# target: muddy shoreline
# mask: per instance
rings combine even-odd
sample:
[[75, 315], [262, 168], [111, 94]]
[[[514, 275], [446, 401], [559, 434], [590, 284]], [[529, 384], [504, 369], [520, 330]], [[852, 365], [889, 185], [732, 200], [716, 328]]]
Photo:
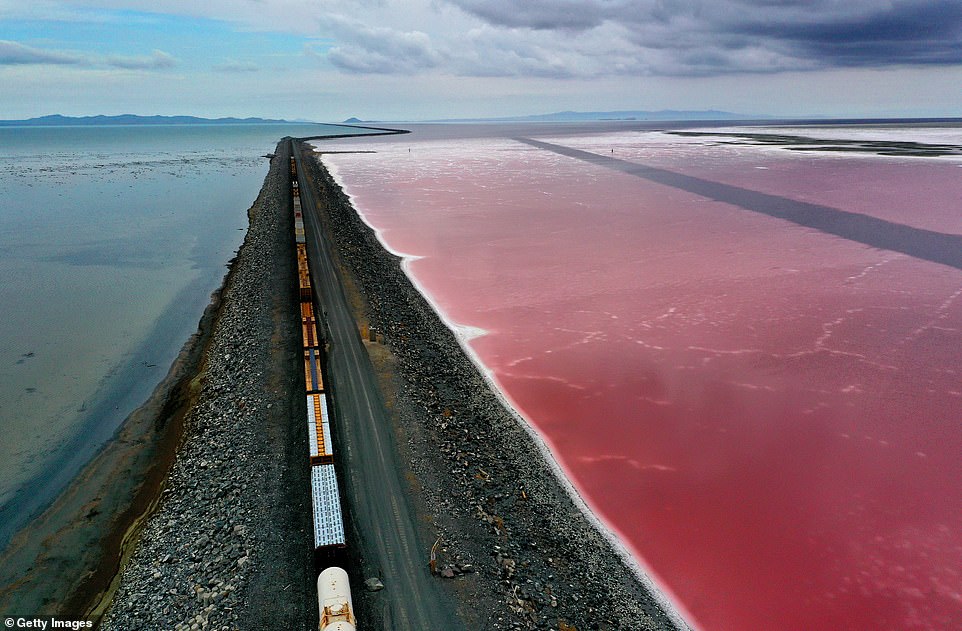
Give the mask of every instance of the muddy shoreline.
[[385, 343], [367, 345], [373, 361], [382, 373], [382, 390], [394, 417], [402, 462], [410, 462], [410, 470], [402, 472], [411, 482], [412, 501], [421, 515], [422, 543], [441, 533], [438, 561], [447, 590], [452, 596], [467, 628], [522, 629], [672, 629], [684, 626], [677, 615], [666, 613], [661, 594], [653, 593], [578, 507], [544, 459], [541, 446], [506, 407], [462, 349], [459, 342], [405, 275], [399, 258], [386, 251], [329, 174], [316, 159], [307, 162], [329, 216], [326, 222], [358, 321], [376, 329]]

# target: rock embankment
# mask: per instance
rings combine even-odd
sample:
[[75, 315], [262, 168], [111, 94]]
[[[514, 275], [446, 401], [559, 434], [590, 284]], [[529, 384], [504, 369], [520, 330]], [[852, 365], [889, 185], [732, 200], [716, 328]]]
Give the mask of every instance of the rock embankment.
[[219, 629], [313, 629], [317, 623], [313, 593], [308, 469], [303, 463], [307, 447], [302, 425], [291, 420], [303, 417], [303, 399], [294, 396], [299, 333], [294, 315], [296, 306], [288, 167], [288, 142], [280, 142], [259, 198], [249, 211], [249, 229], [222, 289], [222, 302], [197, 384], [196, 401], [186, 418], [185, 437], [158, 503], [121, 575], [118, 589], [100, 628], [108, 631]]
[[659, 597], [647, 588], [574, 501], [546, 461], [539, 443], [505, 406], [461, 348], [456, 339], [403, 272], [398, 258], [386, 251], [318, 160], [309, 160], [309, 167], [329, 216], [326, 221], [342, 270], [358, 289], [359, 316], [381, 333], [392, 356], [393, 383], [385, 397], [392, 402], [401, 443], [419, 489], [413, 495], [415, 504], [426, 514], [422, 536], [429, 541], [439, 534], [437, 574], [461, 605], [460, 613], [469, 628], [505, 629], [622, 630], [673, 629], [684, 624], [662, 608]]

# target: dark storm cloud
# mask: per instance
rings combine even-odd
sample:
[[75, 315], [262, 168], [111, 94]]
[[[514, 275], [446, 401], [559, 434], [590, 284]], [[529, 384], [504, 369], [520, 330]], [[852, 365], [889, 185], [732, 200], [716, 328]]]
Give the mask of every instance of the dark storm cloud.
[[[495, 27], [525, 32], [557, 32], [560, 46], [594, 32], [604, 32], [633, 46], [637, 63], [622, 64], [628, 73], [672, 75], [708, 75], [735, 72], [765, 72], [820, 69], [838, 67], [868, 67], [962, 63], [962, 0], [951, 0], [743, 0], [532, 0], [521, 3], [513, 0], [447, 0], [455, 6]], [[581, 49], [585, 55], [591, 55], [591, 49]]]
[[765, 38], [794, 48], [797, 54], [822, 61], [827, 65], [848, 66], [864, 66], [898, 64], [950, 64], [962, 62], [962, 3], [957, 0], [931, 0], [894, 3], [889, 6], [852, 16], [824, 17], [815, 14], [809, 20], [783, 24], [758, 21], [737, 25], [736, 29], [747, 35]]

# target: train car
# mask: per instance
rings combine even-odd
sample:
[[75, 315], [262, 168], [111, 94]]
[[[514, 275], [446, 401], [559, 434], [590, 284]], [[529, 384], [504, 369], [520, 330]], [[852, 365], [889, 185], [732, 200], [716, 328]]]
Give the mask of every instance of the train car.
[[299, 294], [302, 304], [309, 304], [309, 302], [312, 298], [312, 287], [310, 281], [309, 274], [305, 273], [301, 273], [298, 280], [299, 286]]
[[300, 293], [300, 301], [303, 303], [308, 303], [312, 300], [311, 287], [312, 287], [309, 273], [305, 270], [299, 270], [298, 277], [298, 282]]
[[316, 322], [310, 302], [301, 302], [301, 309], [302, 340], [304, 348], [319, 348], [319, 341], [317, 331]]
[[[306, 255], [306, 253], [298, 258], [298, 273], [301, 280], [309, 286], [310, 284], [310, 273]], [[298, 250], [300, 251], [306, 249], [306, 244], [298, 244]]]
[[319, 614], [319, 631], [356, 631], [356, 620], [354, 616], [352, 598], [348, 576], [345, 570], [339, 567], [329, 567], [318, 575], [317, 585]]
[[307, 394], [308, 426], [310, 465], [333, 464], [333, 451], [330, 424], [330, 419], [325, 394]]
[[310, 291], [312, 285], [309, 270], [307, 266], [306, 259], [304, 259], [303, 262], [299, 261], [298, 268], [298, 283], [300, 290], [300, 301], [303, 306], [305, 304], [312, 305], [313, 297]]
[[323, 378], [320, 367], [319, 349], [311, 348], [304, 348], [305, 382], [306, 390], [308, 394], [323, 392], [324, 388]]
[[311, 482], [315, 559], [316, 567], [327, 567], [343, 562], [346, 546], [339, 491], [335, 471], [333, 464], [311, 465]]

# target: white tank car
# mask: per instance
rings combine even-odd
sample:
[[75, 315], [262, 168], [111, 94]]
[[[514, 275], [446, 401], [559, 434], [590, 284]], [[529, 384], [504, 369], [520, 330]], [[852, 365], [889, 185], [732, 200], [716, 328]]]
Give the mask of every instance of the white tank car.
[[356, 631], [356, 621], [354, 614], [348, 575], [344, 570], [338, 567], [331, 567], [324, 570], [319, 576], [317, 582], [319, 613], [319, 631]]

